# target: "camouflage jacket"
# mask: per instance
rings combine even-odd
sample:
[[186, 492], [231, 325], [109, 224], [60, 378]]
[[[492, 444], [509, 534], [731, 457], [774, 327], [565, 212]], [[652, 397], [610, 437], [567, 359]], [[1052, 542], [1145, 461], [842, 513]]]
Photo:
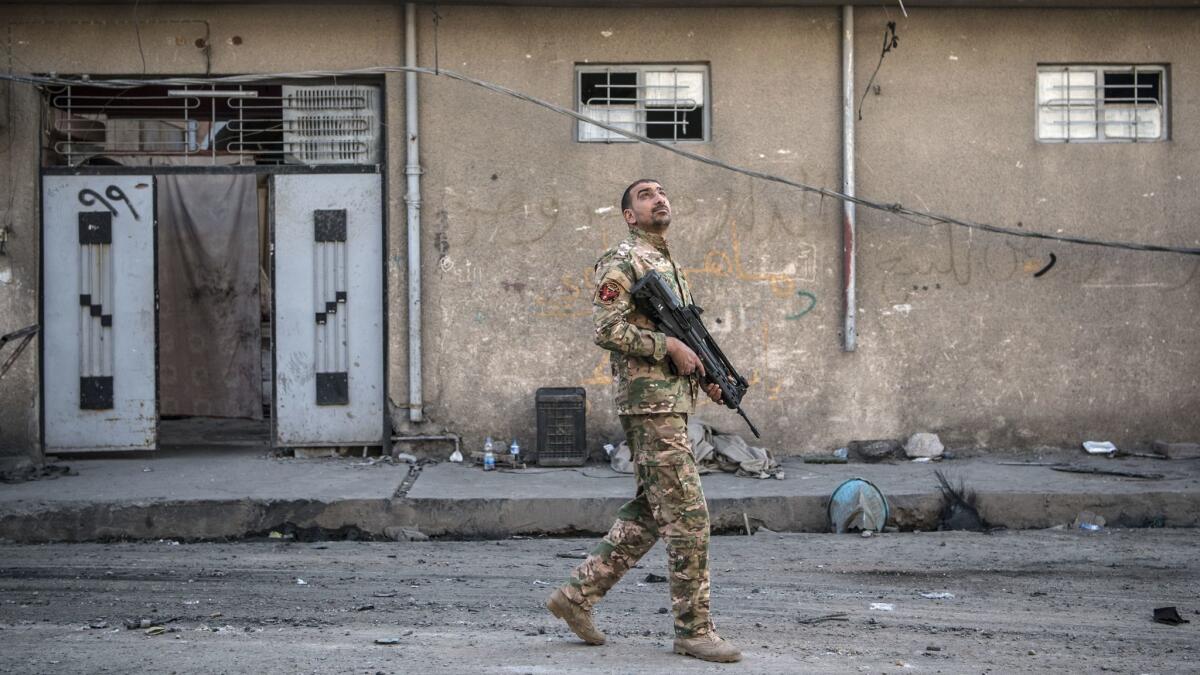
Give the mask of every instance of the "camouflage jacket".
[[596, 291], [593, 302], [594, 342], [610, 352], [613, 376], [617, 384], [616, 402], [618, 415], [661, 413], [690, 413], [694, 411], [699, 387], [696, 377], [682, 377], [670, 373], [664, 334], [655, 330], [652, 322], [635, 308], [630, 290], [649, 270], [657, 270], [686, 305], [693, 302], [683, 270], [671, 260], [665, 238], [631, 226], [629, 237], [601, 255], [595, 266]]

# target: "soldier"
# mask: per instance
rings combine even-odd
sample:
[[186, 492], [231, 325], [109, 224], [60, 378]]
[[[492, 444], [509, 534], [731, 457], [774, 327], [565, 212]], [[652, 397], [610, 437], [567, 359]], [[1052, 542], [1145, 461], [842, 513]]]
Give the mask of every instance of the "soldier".
[[[657, 180], [641, 179], [627, 187], [620, 202], [630, 236], [601, 256], [595, 267], [596, 287], [593, 314], [596, 344], [612, 352], [611, 361], [617, 385], [616, 407], [631, 450], [637, 479], [636, 497], [622, 506], [610, 531], [547, 602], [547, 608], [587, 644], [602, 645], [606, 638], [593, 624], [591, 609], [660, 538], [666, 542], [675, 631], [674, 652], [710, 661], [729, 662], [740, 661], [741, 651], [717, 635], [710, 616], [708, 553], [710, 530], [709, 515], [687, 433], [687, 416], [694, 412], [704, 368], [695, 353], [683, 343], [656, 330], [653, 324], [634, 307], [630, 290], [649, 270], [656, 270], [686, 304], [693, 302], [686, 279], [671, 257], [664, 235], [671, 222], [671, 207], [665, 191]], [[711, 383], [703, 389], [716, 402], [722, 401], [719, 388]]]

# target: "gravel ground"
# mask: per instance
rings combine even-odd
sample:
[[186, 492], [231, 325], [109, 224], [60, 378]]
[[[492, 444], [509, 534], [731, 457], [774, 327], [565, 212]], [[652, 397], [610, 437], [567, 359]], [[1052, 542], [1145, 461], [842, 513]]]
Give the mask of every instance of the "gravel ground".
[[[586, 647], [541, 607], [544, 599], [592, 540], [556, 539], [418, 543], [269, 541], [190, 544], [167, 542], [53, 545], [0, 545], [0, 671], [19, 673], [157, 672], [162, 673], [372, 673], [943, 672], [947, 673], [1028, 671], [1162, 673], [1200, 672], [1200, 531], [1111, 530], [1093, 534], [1064, 531], [910, 533], [858, 536], [759, 533], [752, 537], [715, 537], [712, 546], [713, 603], [718, 629], [745, 651], [743, 662], [726, 666], [672, 655], [667, 585], [645, 582], [646, 574], [665, 572], [665, 551], [658, 545], [597, 609], [597, 622], [610, 637], [608, 646]], [[1152, 608], [1174, 604], [1191, 623], [1174, 627], [1151, 622]], [[844, 613], [844, 620], [803, 623], [832, 613]]]

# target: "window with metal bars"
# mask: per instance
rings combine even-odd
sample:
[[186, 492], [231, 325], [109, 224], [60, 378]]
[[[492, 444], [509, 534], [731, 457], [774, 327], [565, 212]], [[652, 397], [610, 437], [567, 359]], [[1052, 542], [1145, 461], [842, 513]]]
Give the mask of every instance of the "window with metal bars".
[[1037, 68], [1037, 139], [1046, 142], [1151, 142], [1167, 140], [1167, 67], [1160, 65], [1048, 65]]
[[[579, 113], [599, 122], [664, 141], [709, 141], [708, 69], [707, 65], [615, 65], [601, 66], [587, 65], [576, 68]], [[577, 125], [577, 140], [581, 142], [627, 142], [631, 139], [595, 125], [580, 121]]]
[[116, 90], [85, 83], [45, 91], [47, 127], [44, 137], [47, 163], [66, 165], [120, 164], [141, 166], [168, 163], [176, 165], [331, 164], [373, 165], [380, 161], [381, 94], [378, 85], [339, 83], [169, 87], [150, 85]]

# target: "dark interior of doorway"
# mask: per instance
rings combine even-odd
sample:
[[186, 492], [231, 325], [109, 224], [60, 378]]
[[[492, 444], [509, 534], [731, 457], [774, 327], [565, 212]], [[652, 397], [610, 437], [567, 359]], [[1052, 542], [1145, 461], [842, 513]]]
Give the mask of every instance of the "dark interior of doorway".
[[[160, 407], [159, 446], [161, 450], [269, 448], [271, 403], [271, 287], [268, 280], [269, 242], [266, 175], [198, 176], [189, 180], [186, 175], [156, 177], [160, 187], [159, 218], [159, 338]], [[238, 187], [235, 197], [229, 199], [225, 182]], [[194, 382], [186, 381], [191, 371], [204, 371]], [[231, 383], [226, 387], [213, 386], [221, 381]], [[237, 351], [236, 367], [229, 364]], [[194, 390], [204, 391], [202, 399]]]

